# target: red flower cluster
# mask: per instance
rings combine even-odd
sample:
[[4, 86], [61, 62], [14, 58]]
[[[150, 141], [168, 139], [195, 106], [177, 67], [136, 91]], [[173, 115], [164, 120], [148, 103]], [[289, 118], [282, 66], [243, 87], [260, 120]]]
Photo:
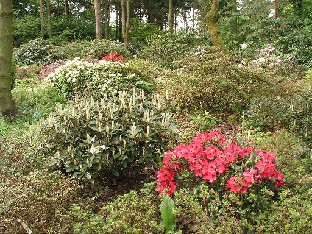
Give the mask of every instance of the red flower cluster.
[[244, 148], [240, 146], [239, 147], [235, 141], [228, 144], [226, 138], [220, 133], [216, 131], [211, 131], [210, 133], [199, 133], [189, 145], [182, 144], [175, 147], [173, 151], [167, 151], [164, 159], [163, 160], [163, 167], [157, 172], [157, 189], [159, 193], [163, 193], [164, 191], [169, 195], [173, 194], [177, 186], [174, 180], [175, 175], [181, 170], [184, 170], [178, 160], [183, 160], [187, 162], [189, 170], [193, 172], [195, 176], [200, 177], [206, 182], [212, 183], [216, 180], [218, 175], [223, 174], [227, 171], [232, 164], [242, 160], [245, 161], [253, 154], [259, 155], [260, 159], [252, 169], [247, 168], [243, 174], [243, 178], [239, 178], [236, 176], [231, 177], [226, 184], [226, 188], [235, 193], [242, 193], [247, 192], [251, 185], [263, 179], [274, 178], [277, 182], [276, 187], [282, 186], [284, 182], [283, 175], [277, 171], [276, 172], [275, 158], [274, 154], [270, 152], [255, 150], [251, 147]]
[[112, 52], [105, 56], [101, 58], [101, 60], [110, 61], [116, 62], [119, 61], [123, 61], [124, 59], [125, 58], [121, 55], [117, 55], [119, 54], [115, 51], [113, 52]]

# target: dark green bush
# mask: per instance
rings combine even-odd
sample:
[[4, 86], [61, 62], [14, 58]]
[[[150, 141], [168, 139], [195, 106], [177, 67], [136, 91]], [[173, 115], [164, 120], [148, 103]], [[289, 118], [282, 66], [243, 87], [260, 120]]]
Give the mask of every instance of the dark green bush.
[[40, 17], [26, 14], [27, 15], [15, 17], [13, 26], [14, 30], [13, 31], [14, 43], [17, 47], [22, 44], [29, 42], [31, 40], [33, 40], [40, 36]]
[[151, 61], [155, 62], [163, 66], [172, 67], [171, 63], [175, 60], [184, 58], [189, 50], [199, 45], [209, 45], [207, 38], [203, 38], [191, 33], [180, 32], [175, 34], [169, 33], [161, 34], [157, 35], [153, 35], [146, 45], [139, 54], [141, 58]]
[[49, 42], [49, 41], [41, 39], [42, 38], [37, 38], [26, 43], [17, 48], [14, 53], [15, 55], [16, 64], [17, 66], [21, 66], [35, 64], [46, 64], [52, 62], [49, 57], [49, 56], [52, 52], [54, 45]]
[[174, 63], [176, 70], [166, 74], [168, 78], [162, 82], [162, 92], [168, 92], [172, 100], [172, 104], [177, 108], [182, 109], [204, 109], [212, 112], [218, 112], [235, 113], [239, 112], [245, 108], [253, 97], [268, 92], [270, 84], [265, 77], [248, 68], [240, 67], [236, 64], [232, 57], [213, 47], [200, 47], [195, 50], [187, 54], [185, 58]]
[[175, 141], [175, 136], [172, 123], [172, 115], [166, 112], [166, 107], [159, 96], [147, 97], [144, 92], [134, 89], [131, 91], [124, 91], [116, 92], [111, 96], [105, 96], [98, 101], [88, 98], [71, 102], [68, 106], [58, 109], [56, 113], [40, 124], [40, 137], [43, 137], [42, 148], [45, 157], [49, 158], [51, 165], [75, 176], [82, 179], [96, 179], [108, 173], [116, 175], [130, 172], [136, 167], [141, 168], [150, 165], [159, 161], [162, 154], [170, 146], [170, 142]]

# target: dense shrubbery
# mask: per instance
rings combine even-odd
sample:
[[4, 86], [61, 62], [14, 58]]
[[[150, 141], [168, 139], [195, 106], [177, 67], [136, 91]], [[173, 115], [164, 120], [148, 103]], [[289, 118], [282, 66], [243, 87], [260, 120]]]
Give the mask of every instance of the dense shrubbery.
[[[16, 88], [13, 92], [22, 117], [11, 123], [0, 120], [0, 133], [6, 137], [0, 138], [0, 155], [3, 160], [0, 169], [0, 195], [4, 197], [0, 210], [0, 232], [21, 233], [28, 227], [35, 233], [162, 233], [159, 206], [162, 198], [156, 193], [156, 184], [150, 184], [140, 191], [128, 191], [142, 186], [142, 178], [156, 179], [156, 172], [164, 152], [179, 140], [173, 127], [173, 117], [177, 117], [179, 133], [185, 140], [204, 130], [208, 131], [215, 126], [224, 131], [230, 139], [236, 138], [260, 149], [257, 154], [245, 154], [246, 158], [239, 155], [249, 149], [233, 143], [227, 153], [237, 152], [239, 160], [221, 174], [223, 163], [230, 162], [230, 156], [224, 158], [214, 155], [212, 168], [207, 168], [202, 157], [192, 157], [180, 164], [183, 168], [173, 177], [178, 189], [171, 195], [175, 204], [176, 230], [181, 230], [185, 233], [305, 233], [312, 228], [310, 222], [312, 214], [310, 201], [312, 180], [311, 145], [305, 144], [311, 142], [311, 70], [303, 79], [302, 70], [292, 63], [294, 71], [275, 53], [270, 45], [261, 50], [253, 61], [237, 64], [236, 59], [212, 47], [193, 48], [198, 44], [204, 43], [202, 39], [181, 34], [175, 35], [168, 34], [151, 39], [150, 47], [145, 47], [141, 56], [147, 60], [124, 61], [117, 53], [128, 57], [129, 53], [121, 44], [107, 41], [78, 42], [54, 48], [53, 43], [37, 40], [17, 50], [18, 65], [34, 63], [48, 65], [42, 68], [40, 76], [39, 65], [18, 67]], [[274, 187], [275, 183], [283, 181], [271, 179], [259, 180], [270, 170], [261, 171], [259, 162], [276, 172], [275, 161], [263, 162], [261, 152], [274, 152], [278, 169], [285, 177], [285, 185], [279, 189]], [[244, 123], [233, 126], [222, 122], [221, 117], [231, 115], [237, 121], [244, 110]], [[192, 142], [174, 152], [191, 151], [191, 155], [203, 145]], [[174, 116], [167, 111], [167, 97], [171, 98], [171, 107], [175, 112], [179, 107], [183, 111]], [[215, 142], [208, 146], [206, 141], [205, 150], [227, 151]], [[255, 133], [253, 129], [268, 130], [278, 130], [285, 127], [290, 132]], [[35, 124], [40, 119], [40, 124], [16, 133], [11, 129], [22, 128], [27, 124]], [[78, 56], [88, 59], [53, 62], [59, 59], [71, 59]], [[48, 74], [55, 87], [42, 81]], [[85, 182], [97, 181], [96, 186], [89, 183], [79, 185], [80, 179]], [[48, 171], [47, 165], [64, 173]], [[98, 60], [104, 56], [104, 60], [119, 60], [115, 63]], [[196, 166], [190, 171], [186, 170], [192, 163]], [[210, 179], [214, 182], [208, 185], [203, 181]], [[164, 158], [164, 162], [168, 162], [169, 152]], [[35, 80], [41, 82], [37, 85], [31, 84]], [[170, 166], [179, 166], [172, 161]], [[271, 159], [273, 154], [266, 153]], [[243, 134], [249, 132], [248, 138]]]
[[57, 60], [72, 59], [76, 57], [85, 58], [99, 59], [109, 53], [115, 51], [119, 54], [124, 55], [127, 59], [130, 55], [129, 51], [125, 48], [123, 44], [114, 41], [104, 40], [96, 40], [86, 41], [88, 40], [72, 42], [67, 45], [59, 47], [55, 47], [52, 51], [52, 56], [51, 56], [53, 60]]
[[64, 46], [56, 46], [55, 42], [48, 40], [44, 40], [40, 38], [32, 40], [18, 48], [15, 51], [16, 64], [19, 66], [34, 64], [44, 64], [44, 65], [60, 60], [72, 59], [76, 57], [98, 59], [111, 52], [115, 51], [127, 57], [131, 54], [126, 50], [122, 44], [113, 41], [105, 40], [79, 41], [70, 43]]
[[173, 130], [172, 120], [171, 114], [165, 112], [166, 107], [159, 96], [149, 98], [141, 91], [134, 89], [131, 91], [122, 91], [116, 92], [109, 96], [107, 95], [95, 102], [92, 97], [81, 101], [76, 100], [68, 105], [67, 107], [58, 109], [56, 114], [52, 115], [45, 121], [41, 123], [40, 136], [45, 139], [42, 150], [47, 157], [51, 157], [51, 163], [58, 168], [74, 175], [79, 178], [88, 179], [99, 177], [105, 172], [112, 172], [116, 175], [123, 173], [130, 172], [135, 167], [143, 167], [158, 162], [161, 155], [175, 138]]
[[61, 93], [69, 99], [76, 97], [74, 96], [87, 97], [91, 96], [97, 99], [102, 97], [117, 90], [130, 90], [134, 87], [140, 88], [149, 92], [148, 84], [152, 86], [153, 85], [146, 76], [141, 78], [139, 68], [132, 67], [132, 65], [128, 63], [118, 63], [102, 61], [97, 61], [91, 62], [74, 59], [76, 60], [69, 61], [64, 65], [59, 67], [46, 78], [51, 81], [52, 81], [53, 85], [57, 87]]
[[23, 44], [22, 46], [15, 50], [15, 55], [16, 65], [21, 66], [25, 65], [38, 64], [46, 64], [51, 62], [52, 61], [48, 58], [51, 54], [54, 47], [52, 43], [46, 40], [40, 39], [42, 38], [39, 38], [32, 40], [27, 43]]
[[163, 92], [168, 91], [172, 99], [172, 103], [175, 107], [183, 109], [198, 109], [202, 108], [214, 112], [221, 111], [230, 113], [241, 110], [247, 106], [252, 98], [269, 91], [269, 83], [264, 77], [246, 68], [239, 67], [231, 57], [212, 47], [200, 47], [195, 50], [187, 54], [185, 58], [174, 63], [176, 70], [168, 74], [168, 79], [163, 81]]
[[146, 46], [142, 50], [139, 54], [143, 58], [157, 63], [163, 66], [172, 67], [171, 63], [175, 60], [184, 58], [189, 50], [199, 45], [208, 45], [207, 39], [191, 34], [185, 33], [183, 32], [173, 34], [169, 33], [157, 35], [153, 35]]
[[155, 193], [155, 184], [151, 183], [152, 184], [147, 184], [138, 192], [133, 190], [123, 195], [118, 196], [115, 200], [104, 205], [97, 215], [76, 205], [73, 206], [70, 212], [66, 216], [73, 217], [77, 222], [73, 225], [74, 233], [109, 233], [113, 234], [118, 233], [137, 233], [139, 234], [162, 233], [162, 229], [159, 224], [160, 220], [159, 207], [159, 201]]
[[271, 130], [275, 130], [281, 128], [285, 128], [297, 134], [302, 137], [305, 141], [311, 145], [312, 143], [311, 133], [312, 129], [312, 103], [311, 84], [308, 82], [303, 83], [301, 82], [295, 86], [303, 86], [301, 90], [291, 93], [286, 96], [261, 97], [252, 101], [252, 103], [248, 111], [249, 120], [253, 126], [257, 127], [267, 128]]

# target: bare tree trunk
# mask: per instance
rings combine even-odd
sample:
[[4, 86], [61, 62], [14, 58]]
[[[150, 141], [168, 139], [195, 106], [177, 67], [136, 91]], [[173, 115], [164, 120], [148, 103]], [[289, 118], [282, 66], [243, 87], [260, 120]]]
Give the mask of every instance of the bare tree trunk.
[[130, 24], [130, 0], [127, 0], [126, 9], [126, 23], [125, 30], [124, 41], [125, 47], [128, 47], [129, 42], [129, 38]]
[[47, 10], [47, 27], [48, 37], [51, 38], [52, 36], [52, 32], [51, 17], [51, 4], [50, 0], [46, 0]]
[[214, 46], [218, 47], [224, 51], [226, 50], [223, 40], [219, 32], [218, 23], [217, 25], [218, 20], [219, 2], [219, 0], [212, 0], [211, 4], [211, 8], [209, 12], [207, 13], [206, 17], [208, 29], [208, 32], [211, 40]]
[[96, 39], [102, 39], [102, 35], [101, 20], [101, 1], [99, 0], [94, 0], [95, 17], [96, 25]]
[[13, 100], [11, 91], [12, 87], [12, 62], [13, 40], [13, 19], [12, 4], [12, 0], [0, 0], [0, 27], [1, 31], [0, 36], [0, 111], [3, 116], [7, 116], [14, 115], [16, 111], [14, 100]]
[[169, 31], [172, 32], [173, 32], [174, 28], [173, 27], [174, 20], [173, 13], [173, 0], [169, 0], [168, 5], [169, 3], [168, 16], [168, 21]]
[[68, 0], [65, 0], [64, 11], [64, 13], [67, 17], [69, 14], [69, 5]]
[[126, 28], [126, 0], [121, 0], [121, 13], [122, 17], [121, 15], [122, 21], [122, 35], [123, 41], [125, 40]]
[[110, 0], [104, 0], [104, 38], [107, 39], [108, 39], [109, 21], [110, 23]]
[[43, 0], [41, 0], [39, 1], [40, 5], [40, 16], [41, 28], [41, 32], [40, 30], [41, 34], [41, 37], [45, 36], [44, 35], [44, 14], [43, 10], [44, 12], [43, 5]]

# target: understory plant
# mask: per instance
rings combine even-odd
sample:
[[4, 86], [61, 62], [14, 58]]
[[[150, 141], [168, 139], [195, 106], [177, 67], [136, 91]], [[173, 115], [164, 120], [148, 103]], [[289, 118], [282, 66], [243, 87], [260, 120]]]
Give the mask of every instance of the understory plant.
[[175, 142], [176, 137], [172, 114], [166, 111], [166, 106], [165, 101], [161, 99], [159, 95], [155, 95], [150, 97], [145, 95], [144, 91], [133, 88], [131, 91], [117, 91], [111, 95], [105, 95], [101, 100], [94, 100], [93, 97], [80, 100], [76, 99], [63, 108], [59, 107], [55, 114], [51, 114], [49, 118], [41, 122], [39, 134], [43, 137], [43, 142], [41, 142], [39, 152], [49, 158], [50, 163], [52, 167], [57, 168], [78, 178], [91, 181], [97, 178], [103, 178], [107, 175], [111, 175], [128, 174], [136, 168], [141, 168], [150, 166], [159, 161], [162, 153], [170, 147], [170, 143]]
[[[194, 220], [193, 216], [189, 223], [185, 221], [188, 213], [194, 215], [206, 215], [217, 219], [205, 223], [208, 229], [213, 228], [220, 221], [221, 215], [225, 212], [227, 222], [234, 218], [241, 222], [236, 228], [241, 229], [251, 230], [251, 226], [254, 221], [252, 217], [261, 211], [270, 209], [271, 204], [278, 199], [278, 188], [284, 185], [284, 177], [277, 169], [274, 154], [268, 151], [258, 150], [251, 147], [244, 147], [240, 146], [234, 141], [230, 141], [217, 131], [210, 131], [212, 132], [198, 134], [190, 144], [181, 144], [177, 146], [172, 150], [167, 151], [163, 160], [163, 167], [157, 172], [157, 191], [161, 194], [166, 194], [174, 197], [177, 201], [177, 214], [182, 216], [177, 218], [178, 222], [178, 228], [189, 230], [193, 229], [194, 233], [203, 233]], [[194, 203], [194, 208], [186, 212], [190, 208], [186, 208], [187, 204], [183, 203], [189, 199]], [[181, 200], [186, 199], [181, 204]]]
[[[46, 79], [52, 83], [67, 99], [72, 99], [76, 96], [84, 97], [88, 97], [92, 96], [96, 99], [102, 98], [104, 96], [117, 90], [119, 91], [124, 90], [130, 90], [145, 80], [145, 78], [140, 76], [135, 68], [132, 68], [131, 64], [111, 61], [106, 61], [110, 55], [106, 55], [108, 57], [102, 60], [87, 61], [76, 59], [68, 61], [63, 65], [57, 68], [53, 73], [49, 74]], [[143, 86], [139, 88], [145, 89]]]
[[217, 178], [225, 174], [226, 179], [222, 182], [226, 189], [236, 193], [247, 193], [250, 187], [264, 180], [271, 180], [275, 181], [275, 187], [278, 188], [284, 184], [284, 178], [282, 174], [277, 171], [277, 166], [275, 163], [275, 155], [267, 151], [256, 150], [251, 147], [241, 147], [235, 142], [228, 143], [226, 138], [220, 133], [216, 131], [198, 134], [191, 143], [187, 145], [183, 144], [179, 145], [172, 151], [167, 151], [163, 163], [163, 167], [157, 172], [158, 184], [157, 189], [159, 193], [165, 192], [169, 195], [173, 194], [177, 187], [177, 183], [173, 180], [179, 171], [191, 171], [197, 177], [207, 183], [217, 182]]

